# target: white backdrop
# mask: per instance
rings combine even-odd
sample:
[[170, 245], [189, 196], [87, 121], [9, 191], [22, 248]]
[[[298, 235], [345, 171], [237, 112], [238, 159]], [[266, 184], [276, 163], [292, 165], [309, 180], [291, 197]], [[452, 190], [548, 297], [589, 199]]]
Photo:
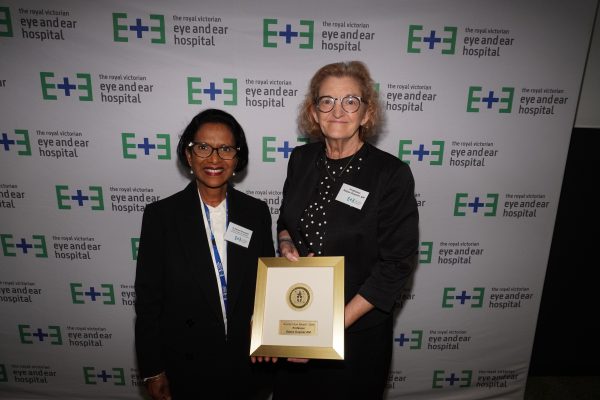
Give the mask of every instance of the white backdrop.
[[0, 0], [0, 312], [0, 398], [140, 399], [140, 385], [133, 349], [133, 289], [136, 249], [144, 205], [182, 189], [190, 177], [178, 169], [175, 152], [178, 136], [195, 113], [212, 106], [232, 112], [246, 129], [250, 148], [250, 165], [238, 188], [269, 203], [276, 221], [289, 150], [302, 142], [294, 120], [311, 75], [325, 63], [357, 59], [366, 62], [375, 78], [386, 113], [386, 123], [376, 145], [409, 163], [414, 173], [421, 220], [420, 262], [412, 287], [407, 289], [395, 327], [394, 356], [387, 399], [522, 399], [564, 167], [596, 5], [596, 0], [555, 1], [323, 1], [309, 0], [287, 4], [279, 1], [84, 1]]

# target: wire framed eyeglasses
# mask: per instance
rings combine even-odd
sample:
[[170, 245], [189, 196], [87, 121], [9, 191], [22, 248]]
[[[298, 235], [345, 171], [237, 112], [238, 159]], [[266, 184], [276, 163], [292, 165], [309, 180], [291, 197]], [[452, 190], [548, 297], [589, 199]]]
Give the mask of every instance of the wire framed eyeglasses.
[[337, 98], [329, 96], [321, 96], [316, 99], [316, 107], [318, 111], [325, 113], [331, 112], [335, 106], [335, 103], [339, 100], [342, 108], [345, 112], [350, 113], [354, 113], [358, 111], [362, 102], [363, 102], [362, 98], [358, 96], [349, 95], [342, 98]]
[[215, 150], [219, 157], [224, 160], [231, 160], [236, 157], [237, 153], [241, 149], [231, 146], [223, 145], [218, 147], [214, 147], [206, 143], [200, 142], [189, 142], [188, 147], [195, 156], [202, 158], [209, 158]]

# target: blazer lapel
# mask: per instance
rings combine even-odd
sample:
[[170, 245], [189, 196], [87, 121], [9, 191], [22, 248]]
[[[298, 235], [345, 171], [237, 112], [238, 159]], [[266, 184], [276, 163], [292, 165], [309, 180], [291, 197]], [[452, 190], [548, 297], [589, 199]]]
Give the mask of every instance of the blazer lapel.
[[185, 189], [185, 195], [178, 216], [178, 223], [180, 239], [187, 262], [185, 268], [189, 269], [190, 278], [195, 280], [203, 293], [209, 306], [215, 313], [218, 319], [222, 320], [222, 314], [220, 300], [221, 294], [218, 289], [214, 268], [204, 225], [200, 201], [195, 182], [191, 182]]
[[[246, 278], [247, 268], [248, 263], [244, 259], [245, 255], [247, 254], [242, 246], [227, 241], [227, 272], [228, 300], [229, 314], [233, 310], [239, 297], [242, 284]], [[232, 222], [245, 228], [249, 228], [244, 217], [245, 210], [242, 204], [240, 204], [240, 198], [236, 190], [229, 186], [227, 194], [228, 196], [228, 223]], [[257, 233], [253, 232], [253, 238]]]

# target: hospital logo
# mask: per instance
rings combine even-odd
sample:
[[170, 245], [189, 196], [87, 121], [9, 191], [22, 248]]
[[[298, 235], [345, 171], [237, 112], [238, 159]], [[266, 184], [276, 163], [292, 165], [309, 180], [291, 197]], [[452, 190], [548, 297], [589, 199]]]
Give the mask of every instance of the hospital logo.
[[23, 324], [18, 324], [18, 330], [21, 344], [27, 344], [42, 343], [52, 345], [63, 345], [61, 331], [60, 326], [48, 326], [43, 328], [39, 327], [33, 328], [29, 325]]
[[150, 14], [147, 18], [135, 17], [128, 17], [127, 13], [112, 13], [113, 27], [113, 42], [127, 42], [131, 39], [136, 40], [149, 40], [154, 44], [166, 44], [165, 27], [165, 20], [164, 15], [156, 14]]
[[431, 263], [432, 259], [433, 249], [433, 242], [421, 242], [418, 251], [419, 256], [418, 260], [419, 264], [427, 264]]
[[407, 52], [410, 53], [420, 53], [423, 51], [430, 51], [439, 53], [443, 55], [451, 55], [455, 54], [457, 31], [457, 27], [449, 26], [445, 26], [442, 30], [426, 29], [421, 25], [410, 25], [408, 33]]
[[111, 284], [100, 284], [97, 291], [95, 286], [83, 287], [83, 283], [70, 282], [70, 289], [72, 304], [85, 304], [91, 302], [100, 302], [105, 305], [114, 305], [115, 301], [114, 286]]
[[141, 156], [155, 157], [159, 160], [171, 160], [171, 153], [170, 134], [156, 134], [155, 138], [143, 137], [143, 139], [136, 139], [136, 133], [121, 133], [122, 149], [123, 158], [128, 159], [137, 159], [139, 154]]
[[0, 235], [0, 240], [2, 248], [2, 252], [5, 257], [15, 257], [18, 255], [30, 256], [40, 258], [48, 258], [45, 235], [33, 235], [30, 237], [21, 237], [15, 240], [14, 236], [12, 234], [2, 233]]
[[79, 207], [88, 206], [93, 210], [104, 210], [103, 190], [101, 186], [89, 186], [86, 190], [78, 189], [71, 189], [66, 185], [57, 185], [55, 186], [58, 209], [64, 210], [68, 210], [75, 206]]
[[12, 19], [11, 18], [10, 9], [7, 7], [0, 7], [0, 37], [13, 37]]
[[467, 100], [467, 112], [476, 113], [480, 112], [480, 110], [489, 110], [501, 113], [511, 113], [514, 94], [514, 87], [503, 87], [499, 90], [489, 89], [491, 90], [485, 90], [480, 86], [470, 86], [468, 91]]
[[20, 156], [31, 156], [31, 147], [29, 138], [29, 134], [28, 130], [20, 129], [15, 129], [13, 134], [6, 132], [0, 132], [0, 148], [6, 152], [13, 151]]
[[471, 308], [482, 308], [485, 292], [485, 288], [480, 287], [476, 287], [471, 290], [472, 291], [464, 290], [457, 291], [455, 287], [445, 287], [443, 293], [442, 308], [454, 308], [455, 305], [464, 306], [468, 306]]
[[203, 81], [201, 77], [187, 77], [187, 84], [188, 104], [202, 105], [204, 101], [209, 101], [215, 104], [229, 105], [233, 106], [237, 105], [237, 78], [227, 78]]
[[86, 385], [109, 384], [117, 386], [121, 386], [125, 385], [125, 374], [123, 368], [118, 368], [102, 369], [94, 367], [89, 366], [85, 366], [83, 369], [84, 381]]
[[408, 164], [411, 164], [411, 161], [420, 162], [425, 162], [429, 165], [438, 166], [442, 165], [444, 153], [445, 142], [443, 141], [435, 140], [430, 143], [415, 143], [414, 145], [412, 140], [400, 140], [399, 145], [398, 158]]
[[57, 100], [59, 96], [62, 97], [75, 97], [80, 101], [93, 101], [92, 79], [90, 73], [76, 73], [74, 77], [64, 76], [56, 78], [54, 72], [40, 72], [42, 96], [44, 100]]
[[138, 256], [139, 243], [140, 239], [136, 237], [132, 237], [130, 240], [131, 245], [132, 257], [133, 260], [137, 260]]
[[468, 193], [456, 193], [454, 207], [454, 216], [466, 216], [467, 213], [472, 214], [482, 215], [487, 217], [492, 216], [496, 216], [496, 214], [498, 203], [498, 193], [489, 193], [484, 196], [480, 196], [476, 195], [471, 197]]
[[423, 330], [413, 330], [408, 333], [400, 333], [396, 338], [395, 336], [394, 341], [399, 347], [406, 348], [411, 350], [422, 349]]
[[308, 143], [308, 138], [299, 137], [295, 139], [297, 144], [293, 145], [287, 140], [278, 140], [278, 138], [273, 136], [263, 136], [262, 141], [262, 162], [275, 162], [279, 159], [288, 159], [293, 149], [297, 146], [303, 144]]
[[287, 45], [297, 47], [301, 49], [313, 49], [314, 35], [314, 20], [301, 20], [296, 23], [279, 23], [279, 19], [263, 19], [263, 47], [268, 48], [276, 48], [280, 45]]
[[459, 372], [453, 372], [442, 370], [434, 370], [433, 374], [432, 389], [439, 389], [451, 387], [456, 387], [463, 388], [471, 386], [472, 378], [472, 370], [462, 370]]

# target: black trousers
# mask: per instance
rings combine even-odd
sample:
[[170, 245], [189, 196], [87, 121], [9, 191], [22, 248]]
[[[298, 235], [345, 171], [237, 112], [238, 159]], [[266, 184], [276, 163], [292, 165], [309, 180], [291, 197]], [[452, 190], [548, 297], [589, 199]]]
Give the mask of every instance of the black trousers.
[[388, 377], [391, 360], [393, 340], [393, 322], [391, 316], [383, 323], [373, 327], [356, 332], [345, 332], [345, 360], [341, 361], [333, 360], [311, 360], [305, 364], [290, 363], [282, 359], [278, 361], [278, 369], [275, 380], [273, 400], [344, 399], [378, 400], [382, 398]]

